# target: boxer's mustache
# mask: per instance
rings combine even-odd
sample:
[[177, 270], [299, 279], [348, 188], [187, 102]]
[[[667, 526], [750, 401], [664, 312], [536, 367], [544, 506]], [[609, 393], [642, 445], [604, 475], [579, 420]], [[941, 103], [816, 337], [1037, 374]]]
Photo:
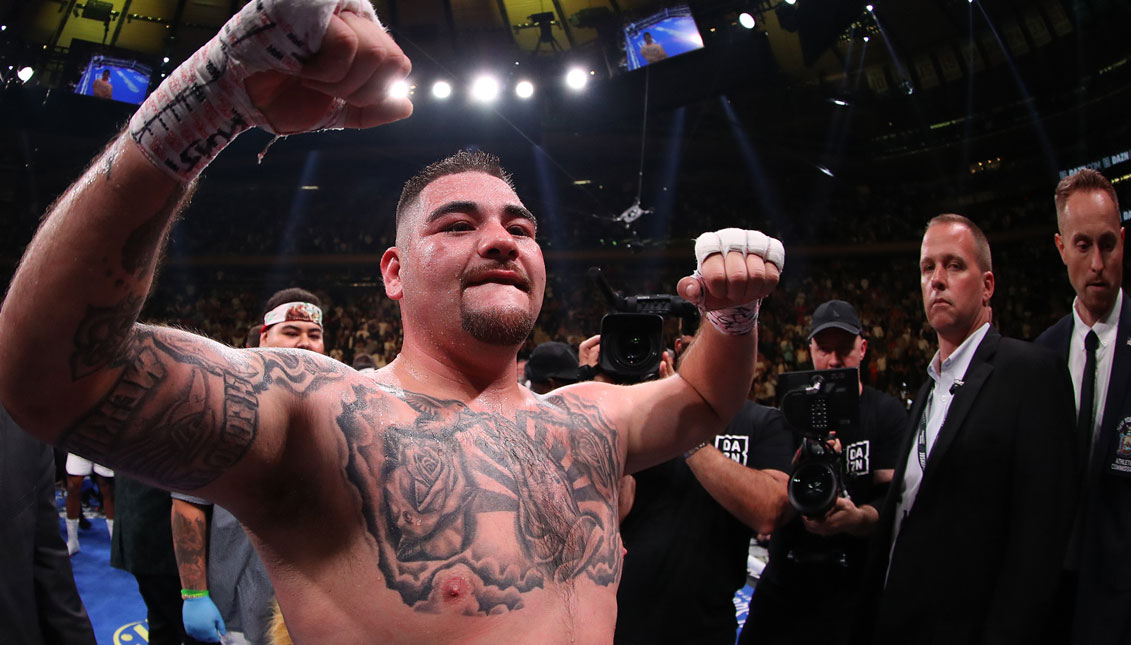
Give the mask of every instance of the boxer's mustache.
[[531, 282], [525, 271], [516, 263], [512, 262], [479, 266], [470, 269], [461, 276], [461, 286], [464, 287], [491, 282], [512, 285], [528, 293], [531, 289]]

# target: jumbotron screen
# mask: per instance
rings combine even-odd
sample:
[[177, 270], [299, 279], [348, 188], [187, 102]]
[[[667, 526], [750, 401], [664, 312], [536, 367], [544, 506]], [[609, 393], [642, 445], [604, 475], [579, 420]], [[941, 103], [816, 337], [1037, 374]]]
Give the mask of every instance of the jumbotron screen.
[[99, 54], [91, 57], [75, 89], [75, 93], [131, 103], [139, 104], [145, 99], [149, 86], [152, 68], [148, 65], [135, 60], [108, 56]]
[[703, 40], [688, 5], [675, 5], [645, 19], [625, 25], [624, 30], [627, 69], [631, 71], [678, 55], [704, 48]]

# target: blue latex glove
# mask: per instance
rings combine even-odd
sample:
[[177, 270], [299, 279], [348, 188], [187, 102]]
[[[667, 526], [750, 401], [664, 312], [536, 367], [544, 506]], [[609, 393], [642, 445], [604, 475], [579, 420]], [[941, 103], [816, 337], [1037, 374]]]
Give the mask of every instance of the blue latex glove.
[[226, 634], [225, 624], [216, 606], [209, 597], [183, 599], [182, 617], [186, 633], [196, 640], [210, 642], [219, 642], [220, 636]]

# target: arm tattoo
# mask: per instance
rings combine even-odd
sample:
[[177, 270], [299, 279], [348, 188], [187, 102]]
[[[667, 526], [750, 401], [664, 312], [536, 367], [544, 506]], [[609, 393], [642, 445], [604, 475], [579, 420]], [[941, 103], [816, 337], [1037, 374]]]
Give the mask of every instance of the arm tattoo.
[[200, 338], [184, 332], [138, 325], [133, 329], [120, 362], [124, 367], [118, 381], [96, 406], [60, 437], [59, 447], [179, 490], [195, 490], [213, 481], [247, 454], [260, 429], [260, 397], [270, 388], [280, 388], [302, 398], [343, 376], [344, 371], [315, 355], [304, 356], [302, 350], [267, 352], [225, 351]]
[[[356, 385], [337, 420], [350, 448], [346, 476], [361, 495], [364, 521], [377, 546], [386, 584], [417, 611], [438, 612], [444, 601], [444, 581], [459, 575], [475, 588], [478, 616], [522, 608], [522, 593], [584, 578], [604, 587], [618, 582], [622, 563], [615, 505], [619, 472], [615, 432], [597, 407], [577, 398], [549, 397], [535, 410], [519, 410], [513, 418], [472, 410], [463, 404], [381, 386], [381, 391]], [[415, 416], [408, 423], [377, 426], [392, 408], [407, 405]], [[497, 531], [500, 526], [510, 527], [502, 538]]]
[[207, 589], [207, 523], [204, 517], [188, 517], [176, 511], [173, 515], [172, 527], [173, 543], [175, 547], [175, 555], [178, 567], [183, 579], [182, 584], [192, 589]]
[[75, 333], [74, 340], [75, 350], [70, 359], [72, 381], [76, 381], [108, 365], [114, 367], [143, 304], [143, 297], [133, 294], [129, 294], [115, 305], [106, 308], [89, 306]]

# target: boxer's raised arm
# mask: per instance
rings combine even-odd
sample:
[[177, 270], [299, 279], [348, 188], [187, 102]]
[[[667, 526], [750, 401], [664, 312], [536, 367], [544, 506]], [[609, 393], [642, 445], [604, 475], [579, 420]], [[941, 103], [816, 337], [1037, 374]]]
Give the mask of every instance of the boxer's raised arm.
[[[412, 106], [404, 99], [388, 99], [387, 84], [408, 74], [408, 61], [377, 22], [368, 3], [355, 0], [264, 0], [248, 4], [203, 48], [187, 61], [139, 108], [128, 128], [53, 206], [22, 259], [0, 313], [0, 399], [20, 425], [43, 440], [59, 442], [80, 453], [174, 488], [192, 490], [214, 479], [250, 446], [240, 425], [255, 411], [257, 427], [288, 427], [288, 392], [306, 392], [333, 363], [325, 360], [312, 367], [273, 363], [262, 354], [236, 352], [186, 333], [134, 325], [153, 278], [166, 233], [201, 169], [236, 133], [257, 125], [278, 132], [295, 132], [326, 127], [368, 127], [407, 116]], [[155, 423], [181, 423], [155, 431]], [[290, 378], [299, 386], [279, 385]]]
[[785, 253], [780, 243], [758, 232], [725, 229], [699, 237], [696, 247], [699, 270], [697, 275], [685, 278], [679, 284], [680, 295], [700, 305], [705, 319], [697, 338], [681, 362], [677, 376], [628, 388], [618, 407], [626, 429], [626, 472], [632, 472], [667, 459], [710, 438], [724, 427], [738, 411], [750, 390], [754, 375], [757, 341], [756, 320], [761, 299], [771, 293], [778, 283]]

